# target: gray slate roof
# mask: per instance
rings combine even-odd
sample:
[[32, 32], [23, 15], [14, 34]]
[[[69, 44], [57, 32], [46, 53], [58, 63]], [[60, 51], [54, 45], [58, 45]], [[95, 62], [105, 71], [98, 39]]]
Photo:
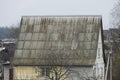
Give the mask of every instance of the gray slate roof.
[[[54, 63], [57, 65], [61, 65], [59, 61], [56, 60], [58, 59], [64, 62], [63, 66], [64, 65], [70, 65], [68, 64], [77, 65], [93, 65], [95, 62], [97, 49], [98, 37], [99, 29], [101, 29], [102, 25], [102, 20], [101, 16], [23, 16], [21, 20], [21, 28], [16, 50], [13, 59], [13, 64], [16, 65], [50, 65], [50, 59], [53, 63], [52, 59], [58, 61]], [[50, 57], [50, 54], [58, 54], [57, 56]], [[59, 54], [65, 55], [61, 57], [57, 57], [60, 56]]]

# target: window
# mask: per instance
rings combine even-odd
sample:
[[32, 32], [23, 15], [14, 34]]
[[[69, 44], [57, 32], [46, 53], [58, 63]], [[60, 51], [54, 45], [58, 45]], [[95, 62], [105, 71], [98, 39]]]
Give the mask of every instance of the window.
[[98, 58], [100, 58], [100, 48], [98, 48]]
[[42, 76], [49, 76], [50, 75], [50, 71], [49, 68], [42, 68], [42, 74], [41, 72]]
[[93, 71], [93, 77], [96, 77], [96, 68], [94, 68]]
[[101, 66], [101, 75], [103, 75], [103, 68]]
[[72, 39], [72, 43], [71, 48], [73, 50], [77, 49], [78, 45], [78, 41], [74, 39], [73, 41]]

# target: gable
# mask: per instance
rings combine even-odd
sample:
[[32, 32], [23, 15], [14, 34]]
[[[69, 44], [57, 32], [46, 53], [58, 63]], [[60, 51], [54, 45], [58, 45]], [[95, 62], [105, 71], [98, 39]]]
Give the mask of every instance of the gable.
[[[101, 16], [59, 16], [35, 16], [37, 17], [23, 16], [21, 22], [21, 28], [19, 38], [17, 45], [17, 50], [16, 48], [15, 54], [13, 60], [13, 64], [18, 65], [46, 65], [44, 57], [48, 55], [49, 54], [64, 54], [64, 57], [62, 56], [61, 60], [68, 62], [66, 60], [71, 61], [64, 65], [74, 64], [72, 65], [93, 65], [95, 62], [97, 50], [98, 39], [99, 29], [101, 29], [102, 25], [101, 20]], [[49, 56], [47, 60], [51, 60], [51, 58]], [[59, 62], [55, 64], [59, 66]], [[53, 59], [56, 57], [52, 58]]]

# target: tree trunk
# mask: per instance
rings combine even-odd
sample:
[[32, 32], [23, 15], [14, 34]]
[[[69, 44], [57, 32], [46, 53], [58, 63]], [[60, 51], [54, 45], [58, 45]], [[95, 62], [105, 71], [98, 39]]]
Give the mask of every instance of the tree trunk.
[[57, 73], [58, 72], [55, 72], [55, 80], [58, 80], [57, 76], [58, 78]]

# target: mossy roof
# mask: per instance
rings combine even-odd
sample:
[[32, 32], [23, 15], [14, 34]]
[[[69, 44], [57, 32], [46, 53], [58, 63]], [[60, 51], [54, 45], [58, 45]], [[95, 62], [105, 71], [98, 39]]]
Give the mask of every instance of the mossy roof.
[[[54, 56], [52, 57], [45, 57], [51, 54], [56, 54], [58, 57], [60, 53], [61, 54], [65, 56], [59, 57], [59, 60], [64, 61], [64, 64], [62, 65], [70, 65], [68, 64], [77, 65], [93, 65], [95, 62], [97, 50], [98, 39], [99, 29], [101, 29], [102, 25], [102, 17], [100, 16], [23, 16], [21, 20], [21, 24], [20, 26], [21, 28], [18, 41], [17, 44], [17, 46], [14, 57], [13, 58], [13, 64], [16, 65], [50, 65], [52, 64], [48, 64], [51, 59], [57, 60], [58, 58]], [[60, 65], [61, 65], [59, 61], [53, 64]], [[47, 60], [48, 62], [48, 63], [46, 62]]]

